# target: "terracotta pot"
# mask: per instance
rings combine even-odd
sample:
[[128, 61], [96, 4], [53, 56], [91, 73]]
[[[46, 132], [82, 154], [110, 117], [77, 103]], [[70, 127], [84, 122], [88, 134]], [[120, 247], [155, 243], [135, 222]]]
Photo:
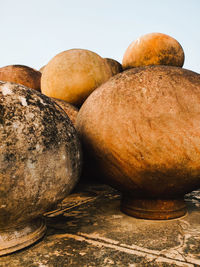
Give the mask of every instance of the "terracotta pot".
[[42, 74], [41, 83], [41, 87], [42, 93], [48, 96], [63, 100], [74, 105], [79, 106], [81, 105], [93, 90], [106, 81], [112, 76], [111, 70], [109, 66], [105, 60], [97, 54], [91, 51], [83, 49], [73, 49], [65, 51], [58, 54], [53, 58], [50, 61], [45, 67]]
[[110, 67], [111, 69], [112, 74], [113, 76], [123, 71], [122, 65], [117, 61], [113, 59], [109, 58], [105, 58], [105, 59]]
[[77, 117], [79, 109], [71, 104], [66, 102], [66, 101], [54, 98], [52, 98], [66, 113], [72, 122], [74, 126], [77, 118]]
[[65, 198], [70, 192], [76, 184], [80, 174], [81, 156], [80, 146], [76, 132], [71, 122], [65, 112], [49, 98], [34, 90], [17, 84], [0, 82], [0, 219], [0, 255], [12, 252], [27, 246], [31, 244], [43, 236], [46, 227], [41, 215], [52, 208]]
[[27, 66], [21, 65], [10, 65], [8, 66], [7, 66], [0, 68], [0, 80], [2, 81], [6, 81], [15, 83], [23, 85], [36, 90], [39, 91], [40, 91], [41, 85], [40, 87], [41, 76], [41, 72]]
[[184, 53], [183, 49], [177, 40], [165, 34], [159, 33], [151, 33], [142, 36], [131, 43], [127, 49], [124, 54], [122, 63], [123, 69], [128, 69], [130, 68], [150, 65], [169, 65], [173, 66], [182, 67], [184, 63]]
[[122, 191], [122, 211], [132, 216], [150, 219], [167, 219], [179, 217], [187, 213], [183, 198], [185, 194], [200, 187], [200, 170], [199, 166], [200, 158], [200, 129], [199, 125], [200, 119], [200, 75], [191, 71], [177, 67], [163, 66], [150, 66], [152, 67], [134, 68], [117, 75], [101, 86], [92, 93], [80, 109], [77, 120], [76, 128], [84, 144], [85, 152], [95, 158], [99, 168], [104, 174], [106, 182]]

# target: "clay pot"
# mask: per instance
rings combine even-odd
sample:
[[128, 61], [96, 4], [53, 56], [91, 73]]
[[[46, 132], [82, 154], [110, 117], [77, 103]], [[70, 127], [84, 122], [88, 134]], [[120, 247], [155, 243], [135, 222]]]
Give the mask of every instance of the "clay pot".
[[184, 53], [183, 49], [177, 40], [165, 34], [159, 33], [150, 33], [142, 36], [130, 44], [124, 54], [122, 63], [123, 69], [128, 69], [134, 67], [144, 66], [151, 65], [169, 65], [173, 66], [182, 67], [184, 62]]
[[43, 236], [46, 227], [44, 222], [40, 216], [45, 212], [53, 208], [69, 194], [77, 182], [80, 174], [81, 156], [80, 144], [74, 127], [65, 112], [49, 98], [32, 89], [17, 84], [0, 82], [0, 219], [0, 255], [12, 252], [27, 246], [31, 244]]
[[200, 130], [199, 126], [200, 118], [200, 75], [191, 71], [177, 67], [163, 66], [153, 66], [149, 67], [134, 68], [117, 75], [94, 91], [88, 98], [80, 109], [77, 120], [76, 128], [83, 142], [85, 151], [95, 159], [99, 169], [104, 173], [105, 181], [122, 192], [121, 210], [132, 216], [149, 219], [169, 219], [179, 217], [187, 213], [183, 198], [185, 194], [200, 187], [200, 170], [199, 166], [200, 158]]
[[123, 71], [122, 65], [117, 61], [113, 59], [109, 58], [105, 58], [105, 59], [110, 67], [111, 69], [112, 74], [113, 76]]
[[48, 96], [63, 100], [69, 103], [79, 106], [81, 105], [92, 91], [100, 85], [109, 79], [112, 75], [110, 68], [105, 60], [95, 53], [91, 51], [82, 49], [72, 49], [63, 52], [55, 56], [46, 66], [42, 74], [41, 83], [41, 87], [42, 93]]
[[66, 113], [72, 122], [74, 126], [77, 118], [78, 112], [79, 111], [78, 108], [77, 108], [71, 104], [66, 102], [66, 101], [54, 98], [52, 98]]
[[36, 90], [39, 91], [40, 91], [40, 87], [41, 73], [38, 71], [34, 69], [27, 66], [21, 65], [10, 65], [8, 66], [7, 66], [0, 68], [0, 80], [2, 81], [6, 81], [15, 83], [23, 85]]

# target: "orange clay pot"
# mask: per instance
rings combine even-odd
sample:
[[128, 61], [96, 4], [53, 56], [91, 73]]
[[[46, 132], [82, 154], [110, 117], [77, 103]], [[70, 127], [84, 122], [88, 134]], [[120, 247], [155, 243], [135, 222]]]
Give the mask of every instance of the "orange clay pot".
[[152, 219], [170, 219], [182, 216], [186, 213], [186, 208], [183, 195], [200, 187], [200, 170], [199, 166], [200, 156], [200, 74], [181, 68], [168, 66], [152, 66], [131, 69], [115, 76], [97, 89], [91, 94], [80, 109], [77, 120], [76, 127], [84, 146], [85, 152], [95, 159], [99, 169], [103, 172], [105, 181], [122, 192], [121, 208], [125, 213], [139, 218]]
[[159, 33], [151, 33], [143, 36], [132, 42], [127, 49], [124, 54], [122, 64], [124, 69], [128, 69], [133, 67], [137, 67], [151, 65], [169, 65], [173, 66], [182, 67], [184, 63], [184, 52], [181, 46], [178, 41], [171, 37], [165, 34]]
[[38, 71], [34, 69], [27, 66], [21, 65], [10, 65], [8, 66], [7, 66], [0, 68], [0, 80], [2, 81], [6, 81], [15, 83], [23, 85], [36, 90], [39, 91], [40, 91], [40, 87], [41, 73]]
[[72, 49], [63, 52], [55, 56], [46, 66], [43, 71], [41, 81], [41, 87], [42, 93], [48, 96], [63, 100], [72, 104], [80, 106], [92, 91], [100, 85], [109, 79], [112, 75], [111, 71], [109, 66], [105, 60], [95, 53], [91, 51], [82, 49]]

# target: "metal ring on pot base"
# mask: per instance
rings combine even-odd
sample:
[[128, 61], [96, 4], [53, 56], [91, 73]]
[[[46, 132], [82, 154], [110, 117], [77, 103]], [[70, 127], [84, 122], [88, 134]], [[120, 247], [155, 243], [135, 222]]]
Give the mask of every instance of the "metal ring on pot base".
[[0, 256], [11, 253], [26, 247], [32, 244], [41, 238], [42, 238], [46, 231], [46, 225], [44, 219], [38, 218], [34, 220], [18, 227], [14, 228], [4, 229], [0, 229]]
[[185, 203], [183, 198], [177, 199], [137, 199], [125, 196], [122, 196], [121, 205], [121, 211], [133, 217], [144, 219], [159, 220], [165, 220], [178, 218], [185, 215], [187, 211]]

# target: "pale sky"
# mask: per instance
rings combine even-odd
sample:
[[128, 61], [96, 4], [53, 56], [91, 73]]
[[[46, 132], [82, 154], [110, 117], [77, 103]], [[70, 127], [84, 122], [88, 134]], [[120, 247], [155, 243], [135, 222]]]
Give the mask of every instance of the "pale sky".
[[0, 18], [1, 39], [0, 50], [0, 67], [13, 64], [20, 64], [29, 66], [38, 69], [47, 63], [53, 57], [57, 54], [63, 51], [74, 48], [79, 48], [88, 49], [97, 53], [101, 56], [116, 59], [121, 63], [125, 51], [130, 43], [142, 35], [153, 32], [159, 32], [167, 34], [175, 38], [183, 47], [185, 54], [185, 63], [183, 67], [200, 73], [200, 0], [0, 0], [1, 13]]

